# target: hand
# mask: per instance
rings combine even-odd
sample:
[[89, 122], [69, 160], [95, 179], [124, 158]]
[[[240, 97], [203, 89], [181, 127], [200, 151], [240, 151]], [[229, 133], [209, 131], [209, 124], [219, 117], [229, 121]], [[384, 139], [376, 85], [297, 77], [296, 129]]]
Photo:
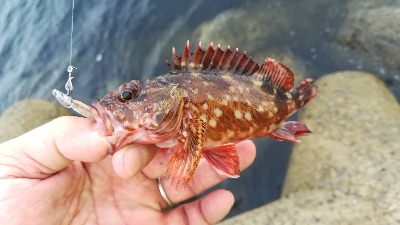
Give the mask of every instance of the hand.
[[[142, 145], [132, 144], [125, 147], [110, 157], [107, 152], [109, 146], [106, 138], [100, 137], [94, 128], [91, 120], [75, 117], [61, 117], [21, 136], [0, 145], [0, 224], [149, 224], [213, 224], [219, 221], [228, 213], [234, 202], [233, 196], [229, 191], [221, 190], [214, 191], [200, 199], [180, 206], [167, 212], [160, 211], [167, 206], [159, 193], [155, 179], [164, 175], [169, 158], [168, 154], [151, 145]], [[224, 180], [225, 176], [218, 175], [203, 159], [186, 189], [180, 188], [177, 191], [175, 185], [171, 186], [169, 181], [164, 176], [161, 180], [168, 197], [174, 203], [178, 203], [201, 193], [211, 187]], [[249, 166], [255, 158], [255, 146], [250, 140], [237, 144], [237, 149], [240, 159], [241, 171]]]

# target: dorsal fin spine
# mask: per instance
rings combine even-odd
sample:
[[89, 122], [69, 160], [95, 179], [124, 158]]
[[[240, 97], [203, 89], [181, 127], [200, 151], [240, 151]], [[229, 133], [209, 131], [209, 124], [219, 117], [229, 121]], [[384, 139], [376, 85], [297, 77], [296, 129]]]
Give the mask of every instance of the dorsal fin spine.
[[202, 51], [201, 46], [201, 42], [199, 42], [199, 44], [196, 50], [195, 54], [192, 55], [193, 60], [192, 58], [190, 61], [189, 67], [197, 71], [200, 67], [201, 69], [201, 62], [203, 58], [204, 54], [204, 51]]
[[211, 61], [211, 70], [213, 70], [219, 66], [219, 63], [223, 52], [220, 48], [220, 44], [218, 44], [217, 49], [215, 51]]
[[237, 58], [235, 59], [235, 55], [236, 56], [238, 52], [238, 48], [236, 48], [234, 52], [232, 52], [227, 60], [227, 62], [226, 62], [224, 70], [225, 70], [231, 74], [232, 74], [236, 71], [233, 71], [233, 63], [237, 62], [235, 60], [239, 60]]
[[198, 72], [200, 71], [207, 72], [211, 71], [216, 74], [228, 74], [252, 76], [262, 82], [261, 88], [266, 91], [270, 91], [273, 88], [282, 92], [288, 92], [293, 88], [294, 82], [294, 75], [286, 66], [270, 58], [266, 58], [264, 62], [259, 67], [258, 62], [253, 62], [252, 57], [247, 57], [246, 52], [239, 53], [237, 48], [233, 53], [228, 46], [225, 52], [220, 49], [220, 43], [214, 51], [213, 43], [210, 44], [206, 52], [201, 49], [201, 42], [200, 42], [194, 54], [190, 51], [189, 42], [187, 40], [182, 58], [176, 54], [175, 48], [172, 49], [173, 66], [166, 61], [171, 73], [188, 72]]
[[247, 75], [251, 75], [251, 73], [249, 73], [250, 70], [253, 64], [249, 63], [252, 62], [252, 56], [250, 56], [246, 62], [245, 65], [244, 69], [243, 74]]
[[[246, 51], [244, 51], [243, 54], [240, 54], [239, 52], [239, 57], [235, 64], [232, 68], [236, 68], [236, 69], [234, 72], [232, 69], [233, 73], [237, 73], [244, 74], [242, 73], [243, 71], [243, 66], [240, 66], [242, 62], [243, 59], [246, 59]], [[236, 49], [237, 54], [238, 53], [238, 49]]]
[[258, 69], [258, 61], [256, 61], [249, 70], [248, 74], [250, 75], [255, 73]]
[[174, 65], [174, 69], [176, 70], [180, 70], [181, 68], [180, 61], [181, 63], [181, 57], [179, 57], [176, 53], [176, 51], [174, 47], [172, 50], [172, 57]]
[[166, 62], [166, 63], [169, 69], [172, 70], [173, 70], [172, 66], [168, 61], [167, 59]]
[[229, 51], [229, 45], [226, 51], [222, 53], [222, 55], [218, 61], [218, 67], [220, 71], [221, 71], [224, 64], [223, 61], [226, 60], [226, 56], [228, 51]]
[[203, 65], [204, 71], [209, 71], [210, 69], [210, 64], [212, 61], [212, 56], [214, 55], [213, 42], [211, 42], [209, 47], [208, 48], [208, 49], [203, 58], [201, 64]]
[[219, 67], [220, 71], [224, 72], [228, 72], [225, 70], [228, 58], [231, 53], [230, 48], [230, 47], [229, 45], [224, 53], [223, 51], [223, 54], [219, 62]]
[[186, 67], [188, 66], [188, 62], [191, 55], [190, 50], [189, 43], [189, 39], [186, 44], [186, 46], [184, 50], [183, 56], [182, 57], [181, 66]]

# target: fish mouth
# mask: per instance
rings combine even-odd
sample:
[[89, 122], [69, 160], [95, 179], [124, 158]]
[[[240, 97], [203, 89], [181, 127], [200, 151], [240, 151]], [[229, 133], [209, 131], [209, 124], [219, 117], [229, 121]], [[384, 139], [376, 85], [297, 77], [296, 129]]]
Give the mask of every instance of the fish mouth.
[[106, 106], [100, 102], [97, 102], [92, 104], [90, 108], [90, 112], [91, 112], [96, 123], [95, 126], [100, 136], [106, 137], [111, 147], [109, 150], [109, 154], [112, 155], [117, 151], [127, 145], [141, 138], [145, 133], [143, 128], [132, 131], [124, 129], [122, 124]]
[[114, 130], [113, 121], [117, 121], [114, 115], [110, 114], [108, 110], [105, 109], [107, 108], [100, 103], [101, 102], [96, 102], [95, 104], [94, 102], [90, 108], [90, 111], [94, 118], [96, 122], [95, 126], [100, 136], [104, 136], [105, 137], [110, 136], [114, 134]]
[[110, 110], [107, 110], [107, 107], [99, 102], [97, 102], [92, 104], [90, 108], [90, 112], [91, 112], [96, 122], [95, 126], [100, 136], [106, 137], [108, 141], [111, 146], [109, 149], [109, 154], [111, 155], [134, 140], [135, 140], [136, 136], [134, 136], [128, 131], [124, 129], [121, 123], [114, 115]]

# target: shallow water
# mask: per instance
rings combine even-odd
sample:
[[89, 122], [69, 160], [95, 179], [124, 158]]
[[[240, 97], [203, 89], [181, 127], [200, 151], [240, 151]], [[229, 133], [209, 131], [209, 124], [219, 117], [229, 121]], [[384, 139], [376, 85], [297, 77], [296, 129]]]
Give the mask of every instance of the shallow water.
[[[73, 97], [89, 104], [96, 98], [102, 98], [107, 92], [118, 84], [134, 79], [143, 79], [166, 73], [165, 58], [169, 59], [172, 45], [177, 47], [178, 53], [182, 50], [186, 40], [193, 38], [192, 32], [203, 22], [211, 20], [224, 11], [257, 7], [260, 1], [233, 0], [224, 2], [207, 0], [187, 1], [164, 1], [139, 0], [135, 1], [75, 0], [75, 15], [72, 64], [79, 69], [74, 71], [74, 84]], [[14, 0], [3, 2], [0, 12], [0, 113], [16, 101], [27, 98], [37, 98], [55, 101], [51, 93], [52, 89], [64, 90], [64, 85], [68, 76], [66, 70], [69, 63], [71, 0], [56, 1]], [[368, 60], [349, 49], [338, 45], [335, 40], [339, 27], [347, 13], [344, 0], [326, 1], [305, 1], [283, 0], [281, 1], [265, 1], [262, 9], [266, 14], [274, 12], [278, 16], [259, 21], [260, 26], [269, 26], [280, 21], [279, 14], [287, 16], [286, 23], [272, 34], [273, 38], [259, 45], [267, 51], [271, 49], [288, 49], [305, 62], [309, 77], [317, 78], [325, 74], [341, 70], [361, 70], [371, 72], [385, 80], [398, 99], [400, 99], [400, 75], [384, 67], [371, 66]], [[241, 179], [231, 179], [218, 186], [234, 191], [236, 202], [230, 216], [275, 200], [279, 197], [290, 152], [290, 144], [261, 139], [256, 141], [260, 145], [256, 161], [249, 170], [243, 171]], [[309, 3], [317, 4], [314, 11], [306, 10]], [[285, 13], [279, 13], [279, 9], [285, 9]], [[220, 43], [224, 46], [236, 43]], [[247, 46], [237, 46], [243, 49]]]

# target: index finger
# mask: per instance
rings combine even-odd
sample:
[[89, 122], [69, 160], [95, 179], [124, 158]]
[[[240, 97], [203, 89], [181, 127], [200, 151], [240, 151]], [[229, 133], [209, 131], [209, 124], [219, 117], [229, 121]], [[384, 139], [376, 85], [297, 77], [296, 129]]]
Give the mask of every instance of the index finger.
[[35, 178], [44, 179], [68, 166], [74, 160], [86, 162], [95, 162], [104, 159], [108, 154], [109, 142], [103, 137], [99, 136], [93, 125], [93, 121], [85, 118], [69, 116], [58, 118], [27, 133], [4, 143], [0, 144], [0, 177], [14, 177]]

